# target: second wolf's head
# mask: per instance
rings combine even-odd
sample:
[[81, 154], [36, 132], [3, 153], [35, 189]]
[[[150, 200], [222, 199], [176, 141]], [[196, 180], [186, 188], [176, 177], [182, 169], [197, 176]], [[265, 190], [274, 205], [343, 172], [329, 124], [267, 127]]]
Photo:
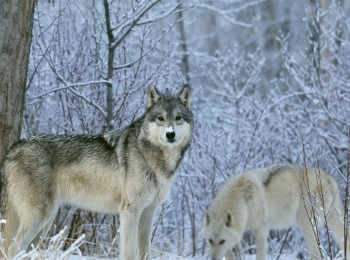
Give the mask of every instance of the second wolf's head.
[[148, 92], [147, 103], [147, 112], [145, 116], [146, 125], [147, 137], [153, 144], [164, 146], [175, 146], [189, 144], [192, 135], [193, 125], [193, 116], [190, 110], [191, 103], [190, 100], [190, 88], [186, 84], [176, 96], [171, 95], [167, 93], [165, 94], [160, 93], [155, 87], [151, 87]]
[[241, 239], [241, 233], [234, 228], [234, 224], [233, 217], [232, 213], [228, 211], [224, 216], [218, 217], [214, 216], [209, 210], [205, 214], [204, 226], [201, 232], [203, 236], [206, 240], [210, 246], [211, 260], [222, 260], [226, 253], [234, 247]]

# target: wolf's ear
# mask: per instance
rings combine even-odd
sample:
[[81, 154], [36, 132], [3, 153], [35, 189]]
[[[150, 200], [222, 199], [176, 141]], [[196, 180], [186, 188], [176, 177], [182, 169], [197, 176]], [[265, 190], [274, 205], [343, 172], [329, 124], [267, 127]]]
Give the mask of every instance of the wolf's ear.
[[227, 228], [228, 226], [229, 228], [232, 227], [233, 223], [233, 216], [231, 212], [229, 210], [225, 215], [223, 220]]
[[148, 92], [147, 101], [147, 109], [153, 106], [161, 99], [161, 95], [157, 89], [155, 88], [157, 87], [150, 87]]
[[213, 215], [211, 211], [207, 210], [205, 213], [204, 226], [207, 227], [209, 225], [213, 218]]
[[181, 90], [178, 94], [177, 96], [186, 107], [186, 108], [190, 109], [191, 105], [190, 96], [190, 89], [189, 85], [185, 84]]

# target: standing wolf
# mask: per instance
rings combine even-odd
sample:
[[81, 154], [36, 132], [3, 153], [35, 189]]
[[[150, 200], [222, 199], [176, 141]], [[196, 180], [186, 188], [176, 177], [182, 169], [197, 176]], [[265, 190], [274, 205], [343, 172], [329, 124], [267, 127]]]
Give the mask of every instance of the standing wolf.
[[6, 227], [8, 236], [14, 239], [7, 252], [12, 259], [20, 250], [26, 250], [31, 241], [36, 241], [41, 234], [46, 234], [60, 205], [65, 204], [72, 204], [93, 211], [115, 214], [120, 214], [121, 224], [121, 260], [150, 259], [150, 249], [152, 222], [156, 209], [167, 197], [177, 169], [190, 143], [193, 129], [193, 120], [190, 108], [190, 89], [186, 84], [177, 96], [159, 93], [156, 88], [149, 88], [147, 100], [147, 111], [143, 116], [124, 129], [111, 131], [104, 135], [44, 135], [17, 142], [5, 158], [1, 171], [1, 211], [8, 223]]
[[[301, 194], [308, 199], [308, 188], [310, 193], [318, 197], [317, 210], [322, 206], [319, 194], [321, 185], [324, 195], [325, 209], [328, 214], [328, 223], [332, 230], [333, 237], [343, 250], [344, 227], [340, 218], [344, 213], [344, 209], [337, 185], [332, 176], [313, 168], [297, 168], [286, 166], [271, 166], [273, 167], [252, 170], [240, 175], [233, 176], [218, 194], [213, 203], [210, 211], [206, 211], [202, 234], [210, 244], [211, 260], [221, 260], [226, 253], [226, 259], [234, 259], [230, 251], [242, 238], [245, 230], [253, 230], [255, 234], [257, 260], [265, 260], [267, 251], [267, 238], [269, 230], [287, 228], [296, 224], [303, 235], [310, 252], [316, 256], [320, 255], [317, 243], [308, 216], [311, 212], [311, 207], [308, 203], [303, 201]], [[316, 175], [320, 177], [322, 185], [317, 184]], [[304, 181], [307, 177], [309, 186]], [[318, 224], [324, 223], [319, 219]]]

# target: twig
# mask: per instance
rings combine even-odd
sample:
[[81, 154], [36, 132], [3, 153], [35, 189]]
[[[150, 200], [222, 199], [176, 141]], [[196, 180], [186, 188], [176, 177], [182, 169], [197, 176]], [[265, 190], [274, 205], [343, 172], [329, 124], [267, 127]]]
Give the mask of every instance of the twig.
[[290, 232], [292, 229], [293, 228], [289, 228], [286, 234], [282, 245], [278, 254], [275, 259], [276, 260], [278, 260], [281, 254], [283, 249], [288, 237]]

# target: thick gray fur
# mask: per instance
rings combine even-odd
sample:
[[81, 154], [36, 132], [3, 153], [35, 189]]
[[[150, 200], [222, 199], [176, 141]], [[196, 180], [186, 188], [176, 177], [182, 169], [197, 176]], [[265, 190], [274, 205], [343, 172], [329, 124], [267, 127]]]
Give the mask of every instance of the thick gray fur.
[[282, 172], [285, 172], [285, 170], [290, 169], [295, 169], [295, 167], [294, 166], [286, 165], [274, 165], [265, 169], [267, 169], [267, 179], [263, 181], [263, 183], [265, 186], [269, 185], [270, 181], [278, 174]]
[[121, 260], [150, 259], [150, 243], [153, 217], [156, 209], [167, 197], [176, 171], [186, 151], [190, 145], [193, 128], [193, 117], [190, 108], [190, 89], [186, 84], [177, 95], [162, 94], [155, 88], [150, 88], [147, 103], [147, 110], [144, 115], [123, 129], [114, 130], [103, 135], [43, 135], [34, 137], [28, 140], [20, 140], [11, 148], [4, 161], [1, 171], [1, 213], [7, 220], [7, 232], [14, 241], [8, 249], [10, 258], [14, 257], [20, 250], [25, 250], [35, 237], [46, 232], [61, 204], [72, 204], [88, 210], [105, 213], [120, 214], [121, 222]]

